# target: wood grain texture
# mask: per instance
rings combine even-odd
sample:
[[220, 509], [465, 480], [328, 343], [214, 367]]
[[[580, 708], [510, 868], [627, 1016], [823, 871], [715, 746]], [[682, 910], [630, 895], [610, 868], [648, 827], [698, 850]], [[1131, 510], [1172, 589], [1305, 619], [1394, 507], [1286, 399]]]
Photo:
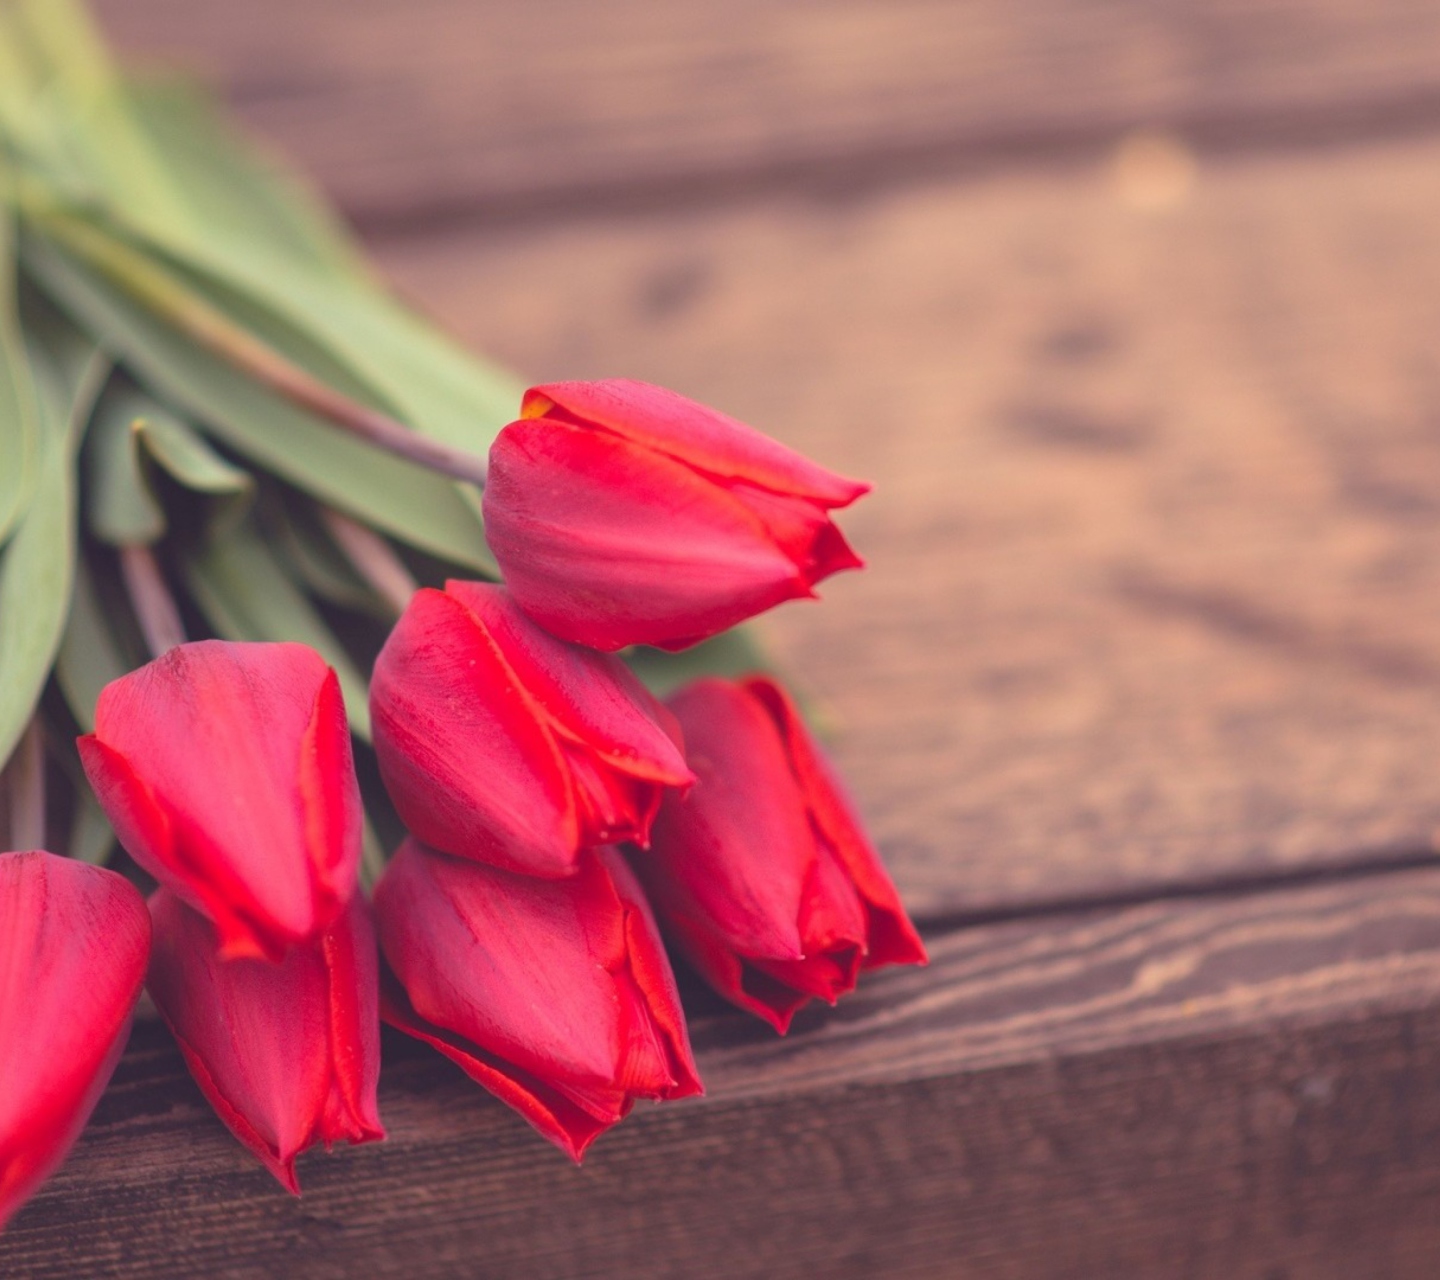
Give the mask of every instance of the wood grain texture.
[[577, 1170], [447, 1064], [410, 1041], [389, 1040], [381, 1103], [390, 1141], [302, 1161], [303, 1199], [290, 1200], [210, 1115], [158, 1025], [143, 1025], [75, 1156], [0, 1238], [0, 1273], [15, 1280], [64, 1276], [384, 1277], [425, 1276], [1010, 1276], [1425, 1277], [1440, 1242], [1433, 1206], [1440, 1187], [1440, 870], [1307, 888], [974, 928], [936, 939], [932, 969], [878, 975], [835, 1011], [805, 1014], [788, 1040], [730, 1014], [702, 1014], [694, 1027], [707, 1098], [636, 1113]]
[[[1440, 1241], [1440, 869], [1380, 872], [1432, 856], [1440, 823], [1440, 362], [1439, 144], [1440, 8], [1410, 0], [1209, 0], [1178, 8], [1130, 0], [671, 4], [426, 0], [102, 0], [106, 20], [130, 47], [201, 60], [252, 122], [292, 152], [371, 229], [392, 278], [466, 338], [541, 379], [630, 373], [710, 400], [879, 488], [845, 520], [873, 567], [827, 585], [825, 608], [790, 606], [769, 624], [775, 644], [834, 719], [836, 750], [910, 902], [930, 922], [931, 968], [876, 976], [836, 1010], [806, 1013], [789, 1040], [708, 1006], [693, 1021], [707, 1098], [636, 1113], [576, 1172], [509, 1113], [420, 1046], [389, 1039], [381, 1099], [391, 1141], [303, 1161], [304, 1200], [288, 1200], [206, 1109], [160, 1028], [142, 1026], [76, 1155], [0, 1239], [0, 1276], [809, 1276], [1431, 1278]], [[1206, 145], [1108, 154], [1111, 135], [1157, 121]], [[1331, 143], [1352, 132], [1367, 144], [1247, 151], [1249, 141]]]
[[102, 0], [99, 7], [115, 36], [127, 47], [200, 65], [221, 83], [249, 122], [282, 141], [352, 213], [371, 222], [508, 210], [531, 217], [562, 207], [572, 212], [644, 188], [671, 202], [732, 185], [864, 182], [872, 171], [928, 171], [1095, 140], [1136, 124], [1166, 123], [1223, 143], [1440, 124], [1440, 8], [1423, 0], [1212, 0], [1175, 6], [1132, 0], [1048, 0], [1020, 5], [1006, 0], [803, 0], [733, 0], [723, 6], [636, 0], [597, 5], [584, 0], [307, 0]]
[[1435, 429], [1440, 321], [1440, 144], [1417, 142], [1203, 164], [1167, 210], [1146, 211], [1110, 163], [893, 193], [855, 204], [765, 203], [687, 215], [604, 219], [520, 235], [488, 230], [381, 242], [381, 259], [405, 290], [471, 342], [542, 380], [626, 374], [669, 384], [755, 423], [841, 471], [874, 479], [877, 491], [842, 518], [871, 567], [825, 584], [823, 606], [787, 605], [765, 624], [794, 671], [835, 713], [838, 756], [913, 907], [930, 918], [1048, 901], [1143, 892], [1374, 857], [1427, 856], [1440, 814], [1440, 438]]

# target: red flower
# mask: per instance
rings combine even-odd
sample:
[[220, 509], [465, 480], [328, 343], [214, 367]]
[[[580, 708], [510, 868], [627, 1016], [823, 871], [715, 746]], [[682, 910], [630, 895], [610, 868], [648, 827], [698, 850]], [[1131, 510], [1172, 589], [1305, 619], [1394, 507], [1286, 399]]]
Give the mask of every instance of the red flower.
[[0, 854], [0, 1228], [65, 1157], [87, 1121], [112, 1072], [127, 1039], [131, 1015], [143, 981], [150, 942], [150, 923], [141, 896], [123, 877], [105, 870], [38, 851]]
[[505, 427], [492, 447], [483, 508], [488, 541], [519, 605], [544, 627], [565, 639], [608, 651], [638, 643], [679, 650], [791, 598], [814, 596], [813, 585], [836, 571], [862, 565], [829, 517], [828, 510], [848, 506], [871, 486], [837, 476], [742, 423], [668, 390], [629, 380], [560, 383], [531, 389], [523, 398], [522, 419]]
[[835, 777], [784, 692], [771, 681], [755, 677], [736, 684], [707, 677], [686, 687], [668, 703], [681, 723], [698, 781], [687, 797], [668, 796], [654, 825], [652, 850], [634, 853], [631, 859], [670, 938], [697, 970], [727, 999], [765, 1019], [783, 1034], [796, 1010], [814, 996], [831, 1002], [854, 987], [859, 970], [885, 965], [925, 963], [925, 952], [890, 880]]
[[578, 1161], [592, 1140], [631, 1111], [635, 1098], [670, 1099], [701, 1092], [674, 981], [645, 898], [622, 859], [609, 848], [587, 856], [571, 879], [546, 882], [432, 852], [412, 839], [397, 852], [375, 892], [380, 947], [397, 981], [386, 981], [382, 993], [382, 1018], [440, 1050]]
[[444, 592], [425, 590], [416, 593], [376, 661], [371, 692], [375, 745], [382, 775], [401, 817], [418, 839], [436, 849], [532, 875], [555, 877], [571, 874], [582, 851], [613, 840], [646, 841], [663, 788], [687, 785], [693, 779], [674, 740], [674, 721], [617, 659], [558, 641], [524, 616], [502, 587], [452, 580]]
[[222, 959], [215, 927], [163, 887], [151, 897], [149, 906], [154, 925], [154, 948], [146, 985], [174, 1035], [196, 1083], [228, 1127], [292, 1193], [300, 1193], [294, 1167], [296, 1155], [316, 1144], [360, 1143], [384, 1139], [375, 1096], [379, 1072], [378, 965], [374, 932], [362, 894], [354, 894], [347, 909], [319, 939], [293, 946], [280, 964], [254, 958]]
[[207, 641], [183, 645], [107, 686], [98, 702], [95, 732], [78, 741], [87, 775], [122, 843], [139, 865], [218, 925], [222, 955], [280, 957], [289, 944], [313, 938], [336, 918], [355, 890], [361, 842], [361, 807], [345, 713], [336, 677], [316, 652], [300, 644], [250, 644]]

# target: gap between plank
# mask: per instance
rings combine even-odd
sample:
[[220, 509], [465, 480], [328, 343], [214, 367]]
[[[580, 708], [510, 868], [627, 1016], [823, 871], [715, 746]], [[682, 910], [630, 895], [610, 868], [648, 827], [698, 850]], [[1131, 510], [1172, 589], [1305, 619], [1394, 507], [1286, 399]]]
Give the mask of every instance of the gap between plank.
[[1222, 897], [1253, 897], [1304, 887], [1351, 882], [1440, 867], [1440, 853], [1430, 845], [1377, 852], [1372, 858], [1325, 865], [1235, 873], [1183, 882], [1034, 900], [1009, 906], [915, 914], [915, 924], [926, 941], [967, 928], [1016, 921], [1053, 918], [1188, 899], [1205, 900]]
[[830, 204], [869, 199], [891, 190], [980, 179], [1016, 169], [1073, 167], [1101, 162], [1121, 136], [1140, 127], [1175, 133], [1204, 158], [1352, 147], [1440, 134], [1440, 88], [1427, 88], [1350, 102], [1309, 104], [1272, 113], [1236, 115], [1212, 112], [1082, 121], [1070, 126], [1025, 127], [937, 139], [893, 140], [851, 152], [785, 157], [757, 165], [684, 171], [611, 182], [577, 183], [471, 199], [419, 201], [402, 209], [351, 207], [345, 213], [364, 239], [375, 244], [465, 229], [534, 229], [598, 219], [734, 207], [781, 196]]

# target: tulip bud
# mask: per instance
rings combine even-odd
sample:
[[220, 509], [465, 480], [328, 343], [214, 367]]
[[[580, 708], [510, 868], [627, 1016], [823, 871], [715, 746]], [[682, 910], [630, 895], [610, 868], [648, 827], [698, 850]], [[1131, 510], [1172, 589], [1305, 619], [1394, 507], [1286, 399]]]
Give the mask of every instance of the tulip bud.
[[146, 985], [174, 1035], [193, 1077], [224, 1123], [292, 1193], [300, 1193], [294, 1166], [296, 1156], [315, 1144], [362, 1143], [384, 1139], [376, 1098], [379, 1069], [378, 963], [374, 932], [363, 896], [355, 893], [345, 911], [320, 938], [293, 946], [279, 964], [256, 958], [222, 959], [215, 927], [163, 887], [148, 903], [154, 926], [154, 948]]
[[377, 659], [370, 693], [375, 745], [382, 776], [400, 816], [419, 840], [436, 849], [532, 875], [557, 878], [575, 871], [581, 851], [616, 840], [646, 843], [663, 788], [688, 785], [692, 777], [674, 740], [674, 721], [617, 659], [561, 642], [528, 620], [502, 587], [451, 580], [444, 591], [422, 590], [415, 595]]
[[668, 702], [681, 724], [698, 781], [686, 796], [667, 795], [654, 825], [652, 849], [632, 852], [631, 860], [672, 943], [722, 996], [772, 1023], [783, 1035], [797, 1009], [814, 997], [831, 1003], [854, 987], [859, 971], [884, 965], [925, 963], [925, 952], [894, 887], [839, 784], [786, 694], [770, 680], [754, 677], [736, 684], [708, 677], [690, 684]]
[[434, 1046], [578, 1161], [594, 1138], [628, 1114], [636, 1098], [671, 1099], [702, 1092], [671, 970], [644, 896], [622, 859], [610, 848], [585, 856], [574, 877], [544, 881], [437, 853], [411, 839], [397, 852], [376, 889], [375, 906], [381, 950], [394, 976], [382, 987], [382, 1017], [394, 1026]]
[[606, 651], [641, 642], [671, 650], [684, 648], [788, 599], [814, 596], [813, 585], [839, 570], [863, 565], [827, 514], [867, 493], [870, 485], [840, 477], [738, 421], [668, 390], [629, 380], [560, 383], [530, 389], [523, 399], [521, 420], [504, 427], [492, 447], [483, 507], [487, 538], [519, 607], [558, 637]]
[[128, 1037], [132, 1011], [141, 989], [150, 945], [150, 923], [140, 894], [121, 875], [40, 851], [0, 853], [0, 1229], [51, 1172], [60, 1165], [83, 1128], [112, 1073]]
[[78, 740], [87, 776], [120, 839], [137, 863], [218, 926], [222, 955], [279, 958], [290, 944], [314, 938], [335, 920], [356, 888], [361, 838], [361, 805], [344, 708], [336, 677], [316, 652], [300, 644], [204, 641], [181, 645], [105, 687], [98, 701], [95, 732]]

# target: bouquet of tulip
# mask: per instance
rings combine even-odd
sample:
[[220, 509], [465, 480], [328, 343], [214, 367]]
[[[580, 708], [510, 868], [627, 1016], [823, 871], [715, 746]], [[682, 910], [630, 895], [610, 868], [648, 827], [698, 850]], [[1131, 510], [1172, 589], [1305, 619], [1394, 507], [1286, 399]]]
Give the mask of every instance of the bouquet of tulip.
[[924, 962], [922, 945], [842, 790], [786, 692], [765, 674], [738, 624], [859, 562], [829, 516], [867, 491], [726, 416], [665, 390], [626, 380], [519, 388], [457, 350], [385, 293], [320, 202], [184, 86], [121, 76], [80, 12], [65, 0], [0, 0], [0, 765], [0, 1006], [0, 1225], [62, 1160], [109, 1078], [143, 985], [224, 1124], [293, 1192], [296, 1156], [313, 1144], [381, 1140], [379, 1021], [432, 1044], [574, 1158], [641, 1099], [677, 1099], [702, 1090], [668, 956], [677, 954], [724, 997], [785, 1032], [798, 1007], [852, 990], [861, 968]]

